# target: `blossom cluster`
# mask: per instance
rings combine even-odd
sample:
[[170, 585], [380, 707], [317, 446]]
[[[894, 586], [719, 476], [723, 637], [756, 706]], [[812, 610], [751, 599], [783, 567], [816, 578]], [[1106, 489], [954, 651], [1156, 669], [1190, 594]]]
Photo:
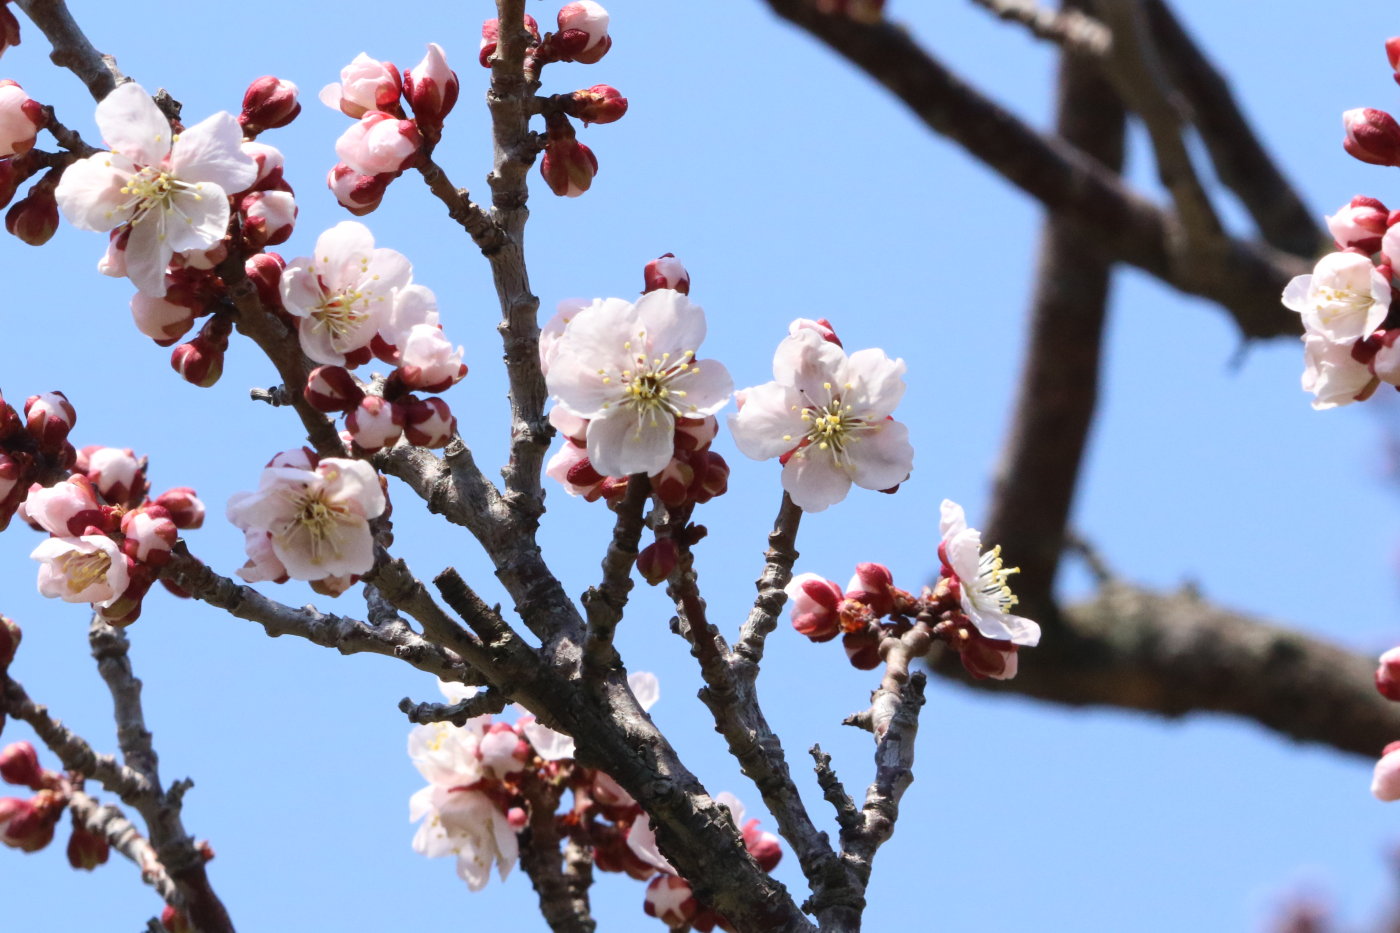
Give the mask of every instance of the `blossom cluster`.
[[[1301, 386], [1314, 395], [1313, 407], [1321, 410], [1367, 399], [1383, 381], [1400, 388], [1400, 329], [1388, 320], [1395, 295], [1397, 262], [1400, 258], [1400, 211], [1390, 211], [1380, 199], [1358, 195], [1325, 219], [1338, 250], [1321, 258], [1311, 274], [1293, 278], [1283, 294], [1283, 305], [1300, 314], [1304, 330], [1305, 369]], [[1362, 162], [1390, 166], [1400, 165], [1400, 126], [1390, 114], [1377, 109], [1359, 108], [1343, 113], [1345, 151]], [[1393, 71], [1400, 58], [1400, 36], [1387, 41], [1386, 50]]]
[[310, 581], [316, 591], [334, 597], [343, 592], [374, 564], [374, 548], [369, 521], [387, 512], [388, 502], [382, 478], [365, 461], [340, 458], [321, 458], [307, 448], [278, 453], [264, 468], [257, 491], [234, 494], [227, 504], [227, 520], [244, 532], [248, 562], [237, 572], [247, 582], [284, 582], [290, 578]]
[[938, 639], [957, 653], [965, 669], [976, 678], [1012, 679], [1018, 671], [1018, 647], [1037, 645], [1041, 631], [1036, 623], [1010, 612], [1018, 603], [1006, 580], [1018, 570], [1004, 566], [999, 546], [984, 552], [979, 531], [968, 527], [962, 507], [946, 499], [941, 506], [940, 580], [917, 597], [894, 585], [890, 569], [878, 563], [860, 563], [844, 591], [838, 584], [813, 573], [798, 574], [785, 588], [792, 601], [793, 628], [815, 642], [830, 641], [840, 634], [849, 660], [857, 669], [873, 669], [882, 661], [881, 644], [886, 638], [899, 638], [921, 624], [929, 633], [928, 648]]
[[[0, 779], [10, 785], [27, 788], [35, 793], [28, 797], [0, 796], [0, 844], [26, 852], [35, 852], [45, 848], [53, 841], [57, 825], [68, 806], [74, 787], [68, 776], [42, 767], [31, 743], [22, 741], [9, 744], [0, 750]], [[74, 814], [66, 855], [72, 868], [91, 871], [108, 860], [110, 848], [107, 838], [88, 830]], [[0, 618], [0, 632], [8, 621]]]
[[[690, 888], [660, 852], [648, 818], [636, 801], [606, 773], [577, 764], [573, 739], [538, 723], [533, 716], [519, 709], [514, 723], [483, 715], [467, 719], [461, 725], [439, 722], [417, 726], [409, 733], [408, 755], [428, 784], [410, 799], [410, 821], [421, 821], [412, 843], [415, 850], [428, 857], [455, 856], [458, 874], [474, 892], [487, 885], [493, 868], [504, 881], [519, 857], [519, 833], [534, 820], [553, 819], [557, 833], [589, 844], [597, 870], [623, 873], [647, 883], [643, 910], [674, 928], [690, 924], [695, 930], [730, 929], [722, 917], [696, 900]], [[757, 819], [746, 820], [743, 806], [730, 794], [720, 794], [716, 801], [727, 807], [749, 851], [766, 872], [775, 867], [782, 855], [777, 838], [759, 829]], [[659, 686], [653, 674], [635, 672], [627, 680], [642, 709], [648, 709], [659, 699]], [[440, 687], [446, 699], [457, 704], [473, 697], [476, 689], [443, 682]], [[570, 807], [556, 811], [566, 789], [572, 795]]]
[[[542, 176], [555, 195], [574, 198], [588, 190], [598, 170], [598, 160], [590, 148], [579, 142], [569, 118], [578, 119], [586, 125], [613, 123], [626, 113], [628, 102], [615, 87], [600, 84], [549, 99], [552, 106], [545, 110], [546, 130], [540, 167]], [[578, 0], [562, 6], [557, 15], [558, 32], [541, 34], [536, 20], [526, 13], [523, 26], [529, 36], [524, 58], [526, 70], [537, 78], [545, 65], [554, 62], [597, 63], [610, 49], [613, 43], [608, 31], [610, 17], [606, 10], [593, 0]], [[500, 40], [500, 22], [493, 18], [483, 22], [479, 59], [481, 66], [490, 68]]]

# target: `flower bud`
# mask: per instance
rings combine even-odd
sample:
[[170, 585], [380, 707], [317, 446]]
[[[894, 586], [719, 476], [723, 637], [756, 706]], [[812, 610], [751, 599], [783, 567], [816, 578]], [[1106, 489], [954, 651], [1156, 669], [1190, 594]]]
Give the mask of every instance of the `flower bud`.
[[10, 744], [0, 751], [0, 778], [10, 784], [28, 787], [36, 791], [44, 789], [47, 783], [45, 770], [39, 764], [37, 753], [32, 744], [25, 741]]
[[57, 177], [52, 170], [32, 187], [26, 197], [12, 205], [6, 214], [5, 223], [7, 231], [29, 245], [40, 246], [47, 242], [57, 230], [59, 222], [59, 212], [55, 197]]
[[627, 110], [629, 104], [616, 88], [605, 84], [601, 84], [573, 92], [565, 102], [565, 112], [574, 117], [583, 121], [585, 125], [594, 124], [607, 124], [620, 120]]
[[170, 553], [179, 537], [179, 531], [170, 514], [162, 507], [152, 504], [147, 504], [122, 516], [121, 530], [125, 537], [123, 544], [123, 553], [129, 557], [153, 567], [160, 567], [169, 561]]
[[77, 536], [86, 533], [89, 527], [97, 527], [106, 530], [109, 523], [107, 514], [113, 510], [104, 510], [97, 500], [95, 487], [88, 476], [77, 473], [47, 488], [36, 484], [30, 488], [24, 502], [25, 519], [42, 530], [59, 537]]
[[694, 470], [686, 459], [672, 458], [662, 470], [651, 477], [653, 491], [661, 502], [671, 508], [677, 508], [688, 501], [690, 487], [694, 479]]
[[876, 617], [889, 615], [894, 608], [892, 573], [885, 565], [871, 562], [859, 563], [847, 587], [846, 598], [860, 601], [869, 607]]
[[341, 83], [327, 85], [319, 94], [319, 99], [333, 109], [338, 109], [352, 118], [358, 119], [371, 111], [397, 111], [402, 85], [398, 69], [391, 63], [373, 59], [362, 52], [348, 65], [341, 69]]
[[0, 843], [27, 852], [33, 852], [42, 849], [52, 840], [56, 823], [67, 803], [53, 790], [42, 790], [32, 798], [25, 800], [14, 798], [0, 798]]
[[958, 645], [960, 659], [967, 672], [977, 679], [991, 678], [1001, 680], [1011, 679], [1016, 675], [1018, 666], [1018, 648], [1013, 642], [987, 638], [974, 631]]
[[29, 397], [24, 406], [26, 429], [42, 450], [48, 453], [55, 453], [61, 448], [76, 420], [76, 412], [62, 392], [56, 391]]
[[247, 135], [255, 135], [263, 130], [278, 128], [288, 124], [301, 112], [301, 105], [298, 100], [298, 88], [294, 83], [268, 74], [254, 80], [245, 91], [242, 110], [238, 117], [238, 121]]
[[722, 456], [712, 450], [702, 450], [692, 455], [690, 462], [695, 474], [689, 492], [690, 499], [698, 504], [702, 504], [717, 496], [727, 493], [730, 470]]
[[105, 837], [92, 832], [82, 825], [75, 814], [66, 853], [69, 863], [74, 869], [90, 871], [107, 862], [110, 854], [110, 845]]
[[456, 432], [456, 420], [446, 402], [437, 397], [419, 400], [410, 396], [410, 400], [405, 406], [404, 436], [410, 444], [431, 448], [445, 447]]
[[245, 243], [252, 251], [260, 250], [267, 246], [281, 244], [291, 237], [298, 211], [292, 192], [277, 190], [253, 191], [243, 196], [237, 203], [241, 228]]
[[789, 328], [789, 335], [795, 334], [800, 330], [806, 329], [815, 331], [826, 341], [839, 347], [843, 346], [831, 325], [827, 319], [813, 319], [799, 318], [791, 322]]
[[1400, 37], [1393, 37], [1386, 40], [1385, 45], [1388, 60], [1392, 69], [1396, 72], [1393, 76], [1398, 84], [1400, 81]]
[[763, 871], [771, 872], [781, 860], [782, 852], [778, 838], [773, 834], [759, 829], [759, 819], [749, 819], [742, 828], [742, 836], [748, 852]]
[[598, 161], [590, 149], [572, 137], [564, 138], [552, 138], [547, 144], [540, 163], [542, 176], [553, 192], [560, 197], [578, 197], [591, 186], [592, 181], [598, 170]]
[[126, 583], [122, 586], [114, 599], [93, 605], [96, 612], [105, 621], [117, 627], [125, 627], [138, 619], [141, 613], [143, 599], [155, 581], [155, 570], [150, 566], [137, 562], [129, 556], [123, 555], [118, 558], [125, 563]]
[[436, 43], [429, 43], [427, 53], [420, 63], [403, 74], [404, 96], [411, 106], [415, 120], [421, 128], [440, 128], [444, 119], [453, 108], [458, 98], [459, 84], [456, 74], [449, 68], [442, 50]]
[[171, 366], [183, 379], [194, 385], [207, 388], [215, 384], [222, 375], [224, 351], [211, 345], [200, 336], [190, 341], [176, 347], [171, 356]]
[[[490, 68], [490, 58], [494, 53], [499, 43], [499, 19], [493, 18], [483, 22], [479, 56], [479, 62], [484, 67]], [[524, 17], [524, 26], [533, 38], [535, 44], [540, 41], [540, 34], [537, 22], [528, 12]]]
[[785, 592], [792, 601], [792, 625], [798, 632], [817, 642], [829, 641], [839, 632], [839, 620], [838, 607], [843, 598], [843, 593], [837, 584], [813, 573], [803, 573], [792, 578], [785, 588]]
[[0, 83], [0, 159], [26, 153], [34, 146], [38, 130], [43, 128], [47, 122], [41, 104], [29, 98], [17, 83], [5, 78]]
[[665, 581], [675, 569], [678, 561], [678, 552], [675, 542], [668, 538], [659, 538], [639, 552], [636, 562], [637, 569], [650, 585], [657, 585]]
[[350, 412], [345, 425], [358, 447], [367, 453], [372, 453], [395, 444], [403, 434], [405, 415], [403, 408], [397, 404], [377, 396], [364, 396], [356, 408]]
[[443, 392], [466, 376], [468, 369], [462, 362], [463, 349], [459, 346], [454, 349], [443, 333], [441, 327], [434, 324], [414, 324], [409, 329], [398, 351], [399, 377], [403, 384], [411, 389], [431, 393]]
[[659, 873], [648, 883], [645, 894], [643, 908], [647, 915], [661, 920], [669, 929], [688, 929], [697, 911], [697, 905], [690, 886], [684, 879], [674, 875]]
[[881, 634], [877, 628], [866, 628], [866, 629], [850, 632], [843, 635], [842, 642], [850, 663], [859, 670], [872, 670], [880, 664], [881, 660], [879, 649]]
[[683, 294], [688, 294], [690, 289], [690, 278], [683, 264], [673, 254], [668, 252], [646, 264], [644, 271], [644, 293], [666, 288], [672, 289]]
[[381, 111], [370, 111], [343, 133], [336, 143], [335, 150], [339, 159], [357, 173], [368, 175], [399, 172], [408, 167], [417, 156], [424, 140], [414, 121], [400, 119], [392, 114]]
[[1387, 231], [1389, 212], [1383, 203], [1376, 199], [1363, 196], [1356, 196], [1334, 214], [1326, 217], [1326, 223], [1339, 249], [1358, 249], [1369, 256], [1381, 249], [1381, 238]]
[[245, 272], [257, 289], [259, 299], [265, 308], [281, 314], [285, 313], [280, 290], [280, 277], [286, 265], [285, 259], [278, 253], [261, 253], [249, 257], [245, 262]]
[[328, 174], [327, 180], [328, 186], [340, 204], [356, 216], [362, 216], [375, 210], [382, 200], [388, 184], [396, 176], [392, 173], [377, 175], [368, 175], [357, 172], [348, 165], [342, 163], [335, 166]]
[[[1380, 656], [1380, 663], [1375, 675], [1375, 685], [1381, 695], [1390, 700], [1400, 702], [1400, 646], [1387, 651]], [[3, 655], [0, 655], [0, 661], [3, 661]]]
[[324, 365], [316, 368], [309, 375], [303, 395], [308, 404], [317, 410], [326, 413], [351, 412], [366, 395], [352, 374], [342, 366]]
[[553, 36], [553, 45], [560, 58], [587, 64], [597, 63], [611, 47], [611, 39], [608, 33], [609, 15], [603, 7], [592, 0], [580, 0], [566, 4], [557, 15], [558, 33]]
[[138, 330], [161, 346], [170, 346], [187, 333], [192, 327], [196, 319], [195, 312], [185, 305], [170, 301], [168, 295], [160, 299], [138, 291], [132, 298], [130, 306], [133, 321]]
[[145, 458], [137, 458], [132, 450], [97, 446], [84, 448], [76, 465], [77, 469], [88, 476], [96, 489], [109, 504], [133, 507], [143, 502], [150, 487], [146, 479], [147, 462]]
[[0, 616], [0, 674], [4, 673], [9, 666], [16, 654], [22, 638], [22, 632], [17, 623], [5, 616]]
[[1343, 145], [1346, 152], [1361, 161], [1372, 164], [1391, 166], [1400, 165], [1400, 126], [1390, 114], [1380, 110], [1368, 108], [1358, 108], [1344, 112], [1343, 117], [1346, 134]]
[[179, 530], [193, 530], [201, 527], [205, 516], [205, 506], [191, 487], [175, 487], [162, 493], [152, 500], [152, 504], [157, 505], [165, 509]]

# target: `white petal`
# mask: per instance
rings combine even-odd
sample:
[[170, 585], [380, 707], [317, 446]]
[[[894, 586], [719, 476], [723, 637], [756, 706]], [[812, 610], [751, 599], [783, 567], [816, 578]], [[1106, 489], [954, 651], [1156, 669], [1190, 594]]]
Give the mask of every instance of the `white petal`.
[[717, 361], [708, 359], [695, 362], [681, 374], [671, 380], [668, 386], [672, 391], [683, 391], [687, 394], [679, 402], [683, 417], [696, 418], [713, 415], [726, 405], [733, 390], [733, 381], [726, 367]]
[[869, 420], [885, 417], [893, 412], [905, 392], [905, 384], [902, 378], [906, 368], [903, 359], [890, 360], [882, 350], [871, 348], [852, 353], [838, 373], [838, 382], [843, 385], [849, 383], [855, 387], [843, 396], [844, 402], [853, 406], [857, 416]]
[[72, 164], [65, 170], [55, 191], [57, 203], [65, 218], [78, 229], [94, 231], [107, 231], [130, 219], [130, 210], [121, 210], [131, 199], [120, 191], [130, 180], [135, 171], [129, 160], [114, 153], [100, 152]]
[[171, 150], [172, 134], [169, 122], [144, 89], [135, 83], [127, 83], [118, 86], [97, 105], [95, 119], [104, 139], [111, 148], [139, 165], [158, 164]]
[[253, 184], [257, 176], [257, 162], [242, 150], [242, 130], [235, 118], [227, 112], [219, 112], [183, 131], [175, 142], [170, 155], [170, 168], [174, 176], [188, 183], [206, 182], [219, 186], [226, 195], [240, 193]]
[[165, 271], [173, 255], [164, 233], [166, 212], [157, 210], [150, 212], [132, 227], [126, 251], [126, 265], [128, 277], [139, 290], [154, 297], [162, 297], [166, 294]]
[[806, 432], [806, 424], [801, 418], [802, 398], [794, 388], [773, 382], [742, 391], [743, 404], [738, 412], [729, 416], [728, 423], [736, 444], [741, 452], [752, 459], [761, 460], [773, 458], [791, 450], [800, 443]]
[[659, 289], [643, 295], [635, 304], [638, 325], [645, 329], [650, 339], [651, 352], [697, 351], [706, 334], [706, 322], [703, 309], [691, 302], [685, 295], [671, 289]]
[[877, 422], [868, 430], [860, 433], [849, 448], [852, 480], [861, 487], [876, 490], [888, 489], [905, 481], [913, 467], [913, 450], [908, 439], [909, 433], [907, 427], [898, 421], [885, 420]]
[[223, 189], [216, 184], [200, 182], [195, 189], [178, 191], [171, 199], [171, 210], [165, 224], [167, 242], [172, 251], [180, 252], [210, 249], [222, 240], [227, 230], [230, 210], [227, 197]]
[[781, 478], [783, 488], [797, 505], [805, 511], [818, 512], [845, 498], [851, 485], [851, 478], [835, 464], [829, 452], [806, 450], [790, 458], [784, 467]]
[[653, 474], [662, 471], [670, 461], [674, 450], [674, 419], [667, 413], [645, 413], [633, 406], [615, 406], [601, 416], [590, 421], [586, 435], [587, 450], [593, 467], [602, 475], [619, 477], [639, 473]]

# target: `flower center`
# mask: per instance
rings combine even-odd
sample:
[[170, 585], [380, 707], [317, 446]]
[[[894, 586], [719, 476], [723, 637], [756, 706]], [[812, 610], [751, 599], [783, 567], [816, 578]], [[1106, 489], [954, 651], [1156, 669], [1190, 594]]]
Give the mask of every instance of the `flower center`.
[[[823, 404], [816, 404], [804, 409], [801, 414], [801, 419], [807, 426], [806, 433], [794, 455], [802, 458], [811, 449], [830, 453], [837, 462], [845, 461], [848, 448], [859, 439], [859, 434], [874, 427], [866, 419], [855, 414], [852, 405], [845, 403], [830, 381], [822, 384], [829, 399]], [[854, 386], [848, 382], [843, 388], [850, 391]], [[795, 439], [790, 435], [785, 435], [784, 440], [791, 441]]]
[[355, 520], [342, 509], [326, 501], [322, 490], [316, 489], [306, 491], [293, 499], [293, 515], [281, 528], [280, 537], [290, 546], [309, 554], [312, 564], [320, 564], [324, 561], [323, 553], [328, 551], [330, 556], [339, 558], [341, 536], [338, 532], [338, 528]]
[[999, 544], [990, 550], [981, 554], [979, 560], [979, 572], [972, 593], [978, 602], [992, 604], [1000, 613], [1006, 613], [1018, 604], [1019, 600], [1012, 592], [1007, 582], [1008, 576], [1021, 572], [1019, 567], [1004, 567]]
[[1318, 315], [1326, 323], [1330, 323], [1337, 318], [1355, 314], [1364, 315], [1372, 303], [1372, 296], [1368, 293], [1363, 293], [1343, 288], [1335, 288], [1328, 286], [1323, 286], [1318, 289]]
[[71, 594], [77, 595], [95, 584], [104, 581], [112, 563], [110, 557], [103, 549], [88, 553], [73, 551], [58, 558], [56, 562], [60, 567], [66, 581], [66, 586]]
[[[695, 350], [686, 350], [674, 359], [669, 351], [649, 360], [643, 353], [633, 353], [633, 342], [629, 341], [624, 344], [636, 368], [623, 369], [618, 374], [622, 387], [621, 403], [635, 407], [654, 422], [668, 416], [673, 420], [698, 410], [696, 406], [687, 402], [687, 392], [674, 386], [676, 381], [686, 375], [698, 374], [700, 365], [694, 362]], [[598, 371], [605, 385], [613, 381], [605, 368]]]
[[313, 310], [311, 316], [318, 326], [328, 331], [333, 339], [343, 338], [361, 325], [368, 317], [368, 302], [365, 295], [357, 289], [350, 288], [327, 297]]

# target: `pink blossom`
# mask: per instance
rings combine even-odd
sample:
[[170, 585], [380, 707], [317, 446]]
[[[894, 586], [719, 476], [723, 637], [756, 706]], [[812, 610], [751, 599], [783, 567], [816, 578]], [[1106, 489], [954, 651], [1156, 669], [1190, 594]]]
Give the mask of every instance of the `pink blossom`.
[[707, 327], [702, 309], [674, 290], [660, 290], [644, 294], [634, 305], [616, 297], [595, 302], [572, 319], [554, 349], [546, 383], [560, 405], [579, 418], [589, 419], [585, 439], [590, 461], [601, 474], [613, 476], [660, 472], [672, 459], [676, 421], [682, 418], [702, 418], [716, 413], [726, 402], [733, 384], [723, 364], [696, 358]]
[[335, 150], [339, 159], [354, 171], [366, 175], [399, 172], [408, 167], [422, 146], [422, 137], [414, 121], [401, 119], [391, 114], [380, 111], [370, 111], [362, 116], [359, 121], [347, 129], [336, 142]]
[[285, 310], [299, 319], [298, 333], [304, 353], [320, 364], [345, 365], [345, 355], [368, 346], [391, 312], [395, 289], [408, 285], [413, 271], [407, 259], [396, 251], [375, 247], [371, 232], [359, 222], [344, 221], [319, 236], [313, 256], [299, 257], [289, 263], [279, 282]]
[[1374, 391], [1379, 381], [1366, 364], [1360, 362], [1352, 355], [1352, 342], [1335, 342], [1320, 334], [1310, 333], [1303, 338], [1305, 349], [1305, 369], [1301, 380], [1302, 388], [1315, 396], [1312, 407], [1317, 410], [1325, 410], [1365, 399]]
[[56, 191], [58, 205], [67, 220], [81, 229], [103, 232], [127, 225], [131, 232], [125, 248], [125, 271], [139, 289], [157, 297], [165, 295], [164, 271], [175, 254], [207, 250], [224, 239], [230, 214], [227, 195], [245, 190], [256, 176], [256, 163], [241, 150], [242, 132], [235, 118], [224, 111], [174, 135], [166, 118], [140, 85], [129, 83], [118, 86], [97, 106], [96, 123], [113, 152], [99, 153], [68, 166]]
[[420, 125], [439, 127], [456, 102], [459, 91], [458, 78], [448, 65], [442, 49], [435, 43], [429, 43], [424, 59], [411, 69], [404, 73], [404, 95], [412, 108], [415, 119]]
[[518, 858], [518, 842], [516, 831], [505, 814], [487, 795], [478, 791], [454, 789], [431, 783], [410, 799], [410, 821], [422, 821], [413, 841], [414, 850], [428, 857], [456, 855], [457, 873], [472, 891], [482, 890], [489, 880], [492, 867], [496, 866], [500, 879], [505, 880]]
[[99, 609], [111, 606], [119, 600], [127, 588], [130, 577], [127, 561], [114, 541], [105, 535], [84, 535], [75, 537], [50, 537], [32, 551], [30, 556], [41, 563], [38, 579], [38, 589], [42, 596], [78, 603], [89, 603]]
[[459, 345], [455, 350], [439, 326], [428, 324], [416, 324], [410, 328], [400, 350], [400, 374], [405, 385], [413, 389], [429, 392], [441, 392], [462, 379], [467, 374], [467, 367], [462, 363], [463, 349]]
[[62, 537], [81, 535], [90, 527], [104, 525], [104, 512], [96, 497], [96, 491], [89, 477], [78, 474], [47, 488], [36, 485], [31, 488], [23, 504], [24, 516], [50, 534]]
[[903, 360], [890, 360], [881, 349], [867, 349], [847, 356], [843, 349], [810, 328], [799, 327], [780, 343], [773, 364], [775, 381], [739, 392], [741, 409], [728, 420], [739, 450], [753, 459], [783, 458], [782, 485], [796, 504], [807, 511], [820, 511], [845, 498], [852, 484], [883, 491], [906, 480], [914, 462], [907, 427], [889, 417], [905, 391]]
[[1009, 612], [1019, 602], [1007, 583], [1008, 577], [1018, 572], [1019, 568], [1006, 568], [1000, 555], [1000, 545], [983, 552], [980, 532], [968, 526], [961, 506], [945, 498], [941, 505], [939, 555], [952, 580], [958, 584], [961, 609], [976, 629], [988, 639], [1007, 641], [1017, 645], [1035, 646], [1041, 637], [1037, 623]]
[[334, 576], [365, 573], [373, 567], [374, 555], [369, 520], [381, 515], [387, 504], [374, 470], [364, 461], [325, 457], [311, 471], [289, 467], [270, 467], [264, 470], [258, 491], [231, 496], [227, 510], [229, 521], [246, 532], [268, 532], [273, 553], [293, 579], [316, 580]]
[[398, 70], [390, 63], [374, 59], [362, 52], [348, 65], [341, 69], [341, 82], [325, 86], [319, 94], [319, 99], [333, 109], [338, 109], [357, 120], [368, 111], [387, 110], [396, 107], [401, 91], [401, 80]]
[[1375, 766], [1371, 791], [1376, 798], [1385, 802], [1400, 800], [1400, 742], [1392, 742], [1386, 746]]
[[1382, 323], [1389, 309], [1391, 290], [1389, 283], [1368, 257], [1356, 253], [1334, 252], [1317, 261], [1313, 274], [1294, 277], [1284, 291], [1282, 301], [1285, 307], [1300, 313], [1305, 330], [1334, 342], [1354, 341], [1371, 333]]
[[1357, 196], [1338, 209], [1336, 213], [1325, 218], [1329, 229], [1339, 249], [1356, 248], [1368, 254], [1374, 253], [1380, 249], [1381, 237], [1386, 233], [1389, 210], [1378, 199], [1362, 196]]

